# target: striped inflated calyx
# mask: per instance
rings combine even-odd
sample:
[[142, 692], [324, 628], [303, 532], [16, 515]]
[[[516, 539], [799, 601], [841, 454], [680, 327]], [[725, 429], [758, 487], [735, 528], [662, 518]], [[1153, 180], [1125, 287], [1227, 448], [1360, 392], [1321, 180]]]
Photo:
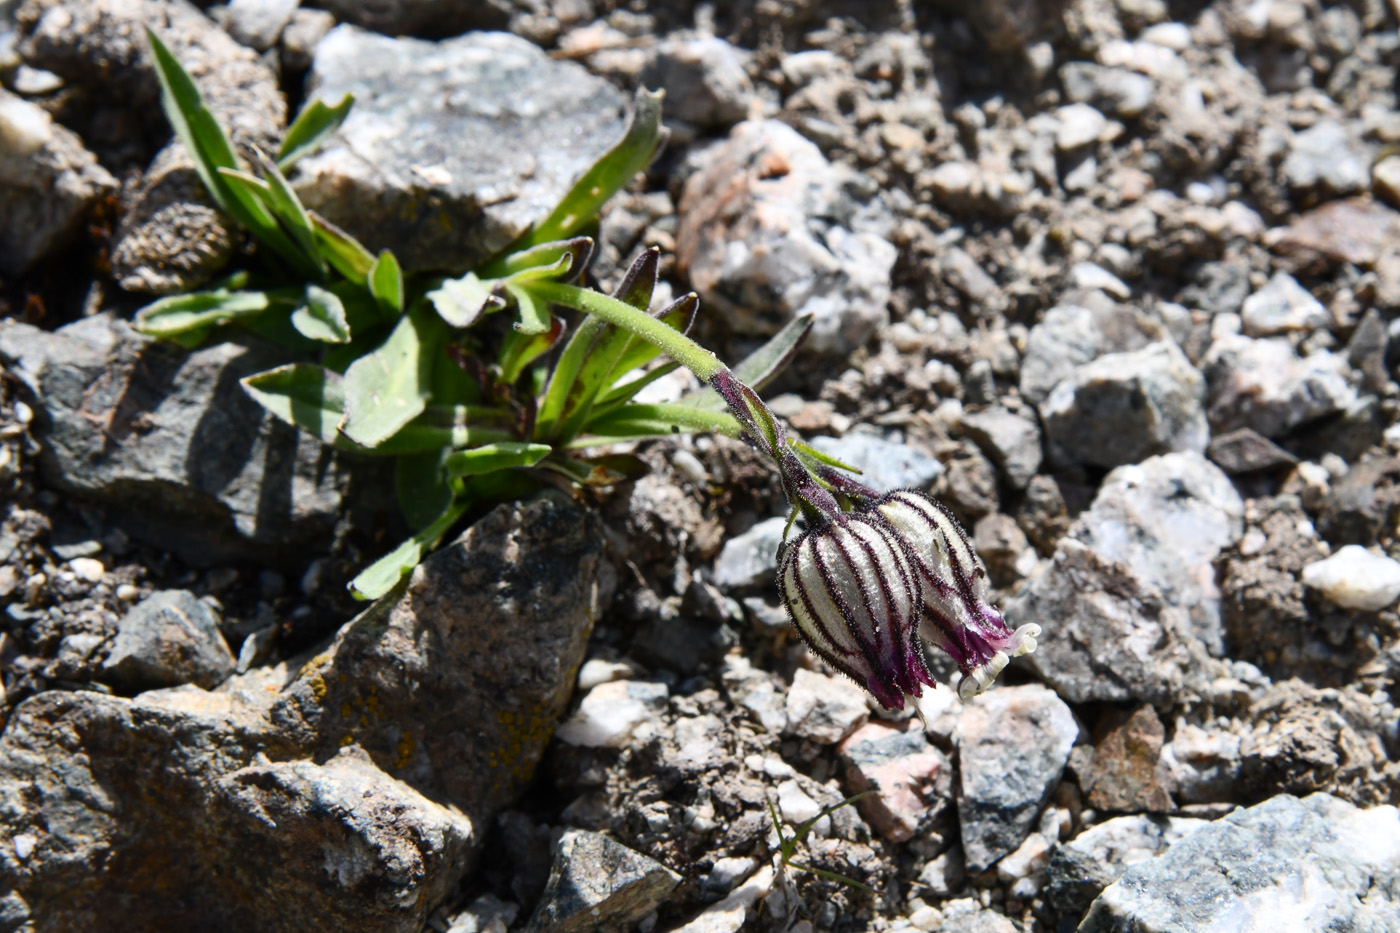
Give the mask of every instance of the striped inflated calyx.
[[866, 688], [887, 709], [902, 709], [905, 695], [920, 696], [922, 685], [935, 686], [914, 630], [921, 612], [921, 585], [907, 546], [887, 522], [875, 514], [842, 514], [808, 531], [787, 546], [779, 568], [779, 584], [791, 618], [808, 645], [827, 662]]
[[960, 667], [959, 692], [965, 699], [983, 691], [1012, 658], [1034, 651], [1041, 627], [1031, 622], [1011, 631], [1000, 611], [987, 600], [987, 571], [972, 548], [964, 530], [944, 507], [921, 493], [902, 489], [882, 497], [874, 508], [904, 544], [920, 586], [920, 615], [917, 635], [948, 653]]

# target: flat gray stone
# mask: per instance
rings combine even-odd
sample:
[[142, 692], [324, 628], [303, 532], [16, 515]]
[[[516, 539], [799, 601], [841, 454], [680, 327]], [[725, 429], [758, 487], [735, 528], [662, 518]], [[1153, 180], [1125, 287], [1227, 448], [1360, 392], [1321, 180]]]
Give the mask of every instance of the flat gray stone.
[[962, 842], [968, 870], [979, 873], [1019, 847], [1035, 826], [1036, 818], [1060, 778], [1079, 730], [1069, 707], [1050, 690], [1040, 685], [998, 688], [983, 694], [965, 707], [956, 736], [959, 753], [960, 786], [957, 803]]
[[1032, 412], [1015, 412], [998, 405], [979, 410], [964, 411], [960, 422], [964, 432], [974, 440], [1000, 468], [1007, 481], [1013, 488], [1024, 489], [1039, 469], [1043, 458], [1041, 429]]
[[191, 683], [207, 689], [215, 687], [234, 672], [235, 660], [219, 628], [219, 617], [208, 604], [186, 590], [167, 590], [154, 593], [131, 608], [118, 624], [117, 634], [104, 667], [103, 679], [132, 691]]
[[473, 33], [438, 42], [387, 38], [346, 24], [333, 28], [319, 44], [308, 80], [308, 97], [334, 102], [350, 92], [357, 101], [345, 123], [320, 151], [300, 162], [292, 183], [303, 201], [373, 249], [391, 248], [407, 270], [470, 268], [504, 248], [533, 224], [544, 219], [577, 178], [622, 136], [627, 101], [612, 85], [574, 63], [555, 60], [531, 42], [505, 33]]
[[1267, 337], [1294, 331], [1309, 331], [1332, 324], [1332, 316], [1320, 302], [1291, 276], [1284, 272], [1276, 272], [1265, 286], [1245, 299], [1242, 306], [1242, 319], [1244, 334], [1253, 337]]
[[1303, 191], [1319, 188], [1333, 195], [1342, 195], [1364, 190], [1370, 186], [1371, 150], [1362, 140], [1357, 130], [1334, 119], [1324, 118], [1294, 135], [1280, 170], [1281, 177], [1293, 189]]
[[1136, 465], [1120, 467], [1106, 476], [1091, 508], [1084, 513], [1069, 533], [1107, 560], [1124, 562], [1134, 573], [1160, 592], [1167, 604], [1187, 611], [1195, 634], [1216, 657], [1224, 654], [1219, 595], [1213, 564], [1220, 552], [1236, 542], [1243, 532], [1244, 502], [1226, 475], [1197, 452], [1180, 452], [1153, 457]]
[[1053, 558], [1005, 608], [1006, 617], [1016, 624], [1037, 620], [1044, 630], [1036, 651], [1023, 661], [1063, 697], [1074, 703], [1143, 701], [1164, 707], [1170, 705], [1183, 681], [1183, 669], [1189, 657], [1178, 638], [1177, 630], [1188, 625], [1185, 612], [1166, 604], [1158, 590], [1115, 561], [1108, 560], [1071, 538], [1063, 541]]
[[1256, 339], [1236, 334], [1216, 339], [1207, 353], [1202, 365], [1208, 384], [1208, 418], [1215, 434], [1247, 427], [1270, 439], [1281, 438], [1294, 429], [1355, 405], [1358, 396], [1347, 380], [1348, 366], [1343, 356], [1320, 350], [1301, 358], [1287, 338]]
[[755, 97], [753, 86], [744, 68], [744, 59], [739, 50], [723, 39], [710, 37], [691, 40], [671, 40], [663, 42], [656, 48], [641, 75], [641, 85], [648, 88], [666, 90], [664, 108], [667, 115], [703, 128], [729, 126], [745, 118]]
[[96, 202], [117, 192], [117, 180], [87, 151], [76, 134], [55, 122], [40, 107], [0, 88], [0, 273], [16, 277], [72, 239]]
[[1190, 834], [1157, 858], [1133, 866], [1095, 901], [1079, 929], [1080, 933], [1164, 933], [1178, 930], [1273, 929], [1326, 930], [1341, 933], [1377, 933], [1400, 928], [1400, 819], [1393, 805], [1364, 810], [1324, 793], [1301, 799], [1282, 794], [1257, 806], [1235, 812]]
[[856, 431], [838, 438], [820, 436], [811, 438], [810, 443], [817, 450], [860, 469], [861, 473], [856, 479], [880, 492], [909, 488], [924, 490], [943, 472], [943, 465], [931, 455], [915, 448], [861, 431]]
[[677, 262], [705, 301], [723, 313], [728, 327], [741, 334], [771, 335], [795, 316], [811, 313], [815, 320], [807, 346], [813, 352], [838, 355], [852, 352], [887, 322], [892, 270], [898, 252], [886, 237], [894, 220], [878, 197], [856, 198], [861, 179], [848, 168], [830, 163], [816, 145], [775, 119], [738, 123], [727, 139], [706, 151], [685, 184], [679, 207]]
[[777, 552], [787, 525], [787, 517], [777, 516], [759, 522], [744, 533], [727, 539], [714, 566], [714, 584], [724, 591], [738, 590], [765, 585], [772, 585], [776, 579], [777, 567]]
[[304, 561], [307, 544], [326, 541], [340, 513], [349, 469], [316, 439], [273, 418], [243, 392], [238, 379], [285, 363], [285, 351], [250, 336], [189, 351], [136, 334], [126, 322], [102, 313], [49, 332], [10, 321], [0, 322], [0, 362], [32, 391], [37, 402], [36, 435], [43, 445], [38, 464], [45, 480], [63, 492], [103, 504], [127, 533], [179, 554], [185, 562], [204, 566], [233, 560]]
[[[0, 901], [10, 917], [60, 929], [254, 929], [280, 933], [323, 928], [418, 933], [431, 911], [453, 892], [469, 869], [481, 841], [468, 818], [384, 774], [353, 747], [329, 754], [319, 764], [305, 758], [266, 718], [267, 692], [260, 689], [213, 693], [186, 686], [129, 700], [88, 691], [42, 693], [15, 707], [0, 742], [0, 833], [7, 841], [5, 868], [0, 873]], [[24, 857], [16, 861], [8, 843], [23, 839]]]
[[1153, 455], [1175, 451], [1204, 452], [1210, 436], [1204, 409], [1205, 379], [1173, 342], [1160, 340], [1138, 351], [1105, 355], [1079, 367], [1059, 383], [1040, 406], [1049, 460], [1061, 466], [1083, 464], [1110, 468], [1139, 462]]
[[558, 842], [549, 879], [534, 914], [525, 928], [528, 933], [583, 933], [601, 928], [626, 928], [661, 905], [682, 877], [654, 860], [630, 849], [599, 833], [571, 829]]
[[496, 508], [418, 565], [398, 599], [379, 603], [352, 621], [279, 694], [275, 713], [283, 729], [318, 754], [329, 755], [349, 740], [359, 745], [388, 773], [466, 811], [478, 825], [486, 825], [525, 788], [569, 702], [599, 603], [603, 541], [598, 519], [559, 496], [549, 495]]
[[1176, 842], [1205, 825], [1208, 821], [1189, 818], [1136, 814], [1112, 818], [1089, 828], [1070, 841], [1055, 847], [1046, 874], [1045, 898], [1063, 914], [1072, 917], [1082, 916], [1096, 897], [1108, 886], [1119, 879], [1128, 868], [1159, 855]]

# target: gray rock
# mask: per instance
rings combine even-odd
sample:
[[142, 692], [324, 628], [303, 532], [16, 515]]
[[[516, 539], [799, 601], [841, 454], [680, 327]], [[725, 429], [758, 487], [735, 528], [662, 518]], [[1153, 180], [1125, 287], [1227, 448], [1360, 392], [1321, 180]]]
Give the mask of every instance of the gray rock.
[[234, 673], [235, 660], [219, 629], [219, 617], [208, 604], [186, 590], [157, 591], [130, 609], [120, 622], [110, 654], [104, 664], [104, 680], [132, 691], [191, 683], [210, 690]]
[[958, 811], [967, 868], [974, 873], [983, 871], [1005, 855], [1015, 850], [1033, 830], [1038, 814], [1060, 778], [1079, 730], [1071, 710], [1050, 690], [1038, 684], [992, 690], [968, 704], [959, 723], [957, 735], [960, 763]]
[[[127, 700], [91, 692], [45, 692], [16, 707], [0, 740], [0, 834], [27, 842], [23, 862], [8, 857], [0, 865], [0, 892], [9, 889], [19, 915], [62, 929], [249, 929], [291, 931], [322, 927], [407, 932], [420, 930], [429, 911], [449, 895], [467, 872], [479, 844], [469, 819], [383, 774], [353, 748], [319, 763], [304, 761], [266, 717], [266, 691], [259, 689], [212, 694], [187, 686]], [[99, 862], [111, 871], [92, 871]]]
[[1370, 184], [1371, 151], [1355, 130], [1336, 120], [1324, 118], [1294, 135], [1280, 169], [1280, 176], [1295, 191], [1307, 192], [1317, 188], [1336, 196], [1366, 190]]
[[690, 40], [667, 40], [656, 47], [641, 75], [641, 84], [648, 88], [666, 90], [664, 106], [666, 114], [703, 128], [726, 127], [745, 119], [754, 98], [754, 88], [744, 68], [744, 59], [738, 50], [723, 39], [713, 37]]
[[573, 746], [624, 748], [635, 738], [644, 740], [646, 733], [642, 731], [666, 709], [669, 691], [665, 684], [626, 680], [618, 680], [599, 684], [589, 691], [574, 714], [560, 725], [556, 733], [559, 741]]
[[558, 842], [549, 879], [534, 914], [525, 929], [529, 933], [582, 933], [602, 928], [627, 928], [662, 904], [681, 879], [679, 875], [654, 860], [632, 850], [599, 833], [573, 830], [565, 833]]
[[300, 0], [230, 0], [224, 14], [224, 27], [237, 41], [258, 51], [263, 51], [274, 46], [300, 5]]
[[1307, 331], [1329, 326], [1333, 319], [1324, 306], [1286, 272], [1277, 272], [1264, 287], [1244, 300], [1242, 307], [1243, 332], [1250, 337], [1268, 337], [1292, 331]]
[[1384, 528], [1393, 527], [1400, 514], [1400, 457], [1376, 456], [1356, 464], [1331, 486], [1318, 517], [1318, 529], [1326, 539], [1334, 544], [1354, 544], [1369, 545], [1375, 542]]
[[1284, 794], [1196, 830], [1159, 857], [1132, 867], [1095, 901], [1079, 930], [1083, 933], [1132, 930], [1141, 933], [1186, 929], [1272, 929], [1281, 927], [1346, 931], [1376, 931], [1400, 928], [1397, 882], [1400, 877], [1400, 819], [1391, 805], [1363, 811], [1335, 797], [1319, 794], [1301, 800]]
[[323, 38], [336, 24], [334, 16], [324, 10], [298, 8], [280, 34], [280, 49], [283, 71], [292, 74], [301, 74], [310, 68], [314, 58], [315, 49]]
[[765, 730], [774, 734], [782, 733], [787, 725], [784, 696], [777, 688], [772, 676], [765, 671], [757, 669], [744, 656], [731, 654], [725, 657], [722, 676], [724, 685], [734, 703], [750, 711]]
[[1176, 842], [1205, 825], [1207, 821], [1189, 818], [1136, 814], [1113, 818], [1089, 828], [1071, 841], [1054, 848], [1046, 875], [1045, 897], [1061, 914], [1079, 918], [1104, 889], [1119, 879], [1128, 868], [1159, 855]]
[[1106, 559], [1072, 539], [1066, 539], [1051, 561], [1004, 610], [1014, 625], [1033, 621], [1041, 623], [1044, 631], [1036, 652], [1026, 658], [1026, 664], [1071, 703], [1145, 701], [1164, 708], [1170, 705], [1183, 681], [1182, 667], [1188, 659], [1176, 632], [1187, 624], [1185, 613], [1166, 604], [1159, 591], [1121, 564]]
[[[172, 53], [195, 78], [205, 102], [238, 147], [275, 152], [286, 123], [286, 105], [271, 69], [185, 0], [25, 0], [16, 15], [25, 36], [20, 47], [27, 63], [56, 73], [69, 82], [126, 111], [150, 114], [158, 133], [167, 130], [157, 104], [159, 87], [146, 45], [144, 29], [155, 29]], [[182, 144], [174, 140], [154, 157], [141, 180], [124, 194], [124, 212], [111, 251], [112, 274], [125, 290], [163, 294], [187, 290], [207, 281], [233, 256], [239, 237], [205, 191]]]
[[1219, 434], [1247, 426], [1267, 438], [1281, 438], [1295, 428], [1353, 406], [1358, 398], [1346, 378], [1348, 367], [1343, 357], [1320, 350], [1301, 358], [1286, 338], [1253, 339], [1237, 334], [1220, 337], [1212, 344], [1203, 362], [1208, 388], [1208, 415], [1212, 430]]
[[830, 677], [799, 668], [796, 672], [786, 700], [787, 733], [821, 744], [835, 744], [864, 724], [869, 715], [865, 691], [851, 680], [841, 677]]
[[1060, 68], [1060, 76], [1067, 100], [1088, 103], [1120, 118], [1131, 119], [1142, 115], [1152, 102], [1156, 91], [1155, 83], [1151, 77], [1123, 68], [1111, 68], [1087, 62], [1069, 62]]
[[858, 468], [862, 472], [856, 479], [880, 492], [906, 488], [925, 490], [943, 471], [942, 463], [924, 451], [862, 431], [856, 431], [838, 438], [823, 436], [811, 438], [810, 443], [817, 450]]
[[1099, 139], [1107, 127], [1108, 121], [1100, 111], [1085, 103], [1075, 103], [1061, 107], [1055, 112], [1056, 128], [1056, 147], [1062, 152], [1068, 152], [1085, 147]]
[[319, 5], [334, 14], [339, 21], [350, 23], [388, 35], [415, 35], [429, 37], [455, 36], [469, 29], [504, 29], [516, 7], [510, 0], [377, 0], [373, 3], [366, 3], [361, 0], [321, 0]]
[[1207, 451], [1207, 457], [1221, 467], [1227, 474], [1236, 475], [1296, 465], [1298, 461], [1296, 456], [1249, 428], [1241, 428], [1223, 435], [1213, 437]]
[[48, 113], [31, 103], [0, 88], [0, 273], [16, 277], [74, 237], [95, 203], [117, 192], [116, 181], [84, 147], [77, 134], [53, 122]]
[[1070, 280], [1076, 288], [1083, 289], [1097, 290], [1119, 300], [1127, 300], [1131, 295], [1131, 289], [1117, 276], [1093, 262], [1084, 261], [1075, 264], [1070, 271]]
[[391, 248], [407, 270], [468, 268], [499, 251], [552, 210], [576, 178], [619, 138], [624, 128], [625, 100], [613, 86], [573, 63], [555, 60], [529, 41], [504, 33], [474, 33], [436, 43], [384, 37], [342, 24], [320, 41], [308, 81], [308, 96], [333, 102], [350, 92], [357, 101], [345, 123], [320, 151], [300, 162], [292, 183], [304, 202], [375, 249]]
[[1017, 933], [1017, 926], [1006, 916], [993, 910], [974, 909], [949, 916], [938, 928], [938, 933]]
[[328, 537], [340, 510], [348, 469], [315, 439], [270, 417], [242, 391], [238, 379], [285, 362], [285, 351], [254, 339], [222, 343], [191, 352], [135, 334], [128, 324], [104, 314], [80, 320], [51, 333], [13, 322], [0, 322], [0, 360], [38, 399], [37, 434], [44, 446], [38, 462], [46, 481], [63, 491], [103, 503], [127, 532], [179, 554], [188, 564], [207, 565], [246, 558], [269, 562], [304, 559], [306, 544]]
[[770, 120], [743, 122], [734, 128], [728, 139], [707, 151], [686, 183], [679, 207], [677, 258], [681, 268], [706, 301], [714, 303], [736, 333], [771, 335], [796, 314], [813, 314], [814, 325], [808, 347], [818, 353], [845, 354], [864, 343], [886, 320], [896, 248], [884, 237], [893, 221], [879, 200], [863, 204], [851, 194], [861, 186], [849, 169], [830, 163], [815, 145], [784, 124]]
[[1051, 462], [1064, 466], [1083, 464], [1106, 467], [1137, 463], [1152, 455], [1176, 451], [1204, 452], [1210, 436], [1204, 410], [1205, 380], [1176, 345], [1169, 341], [1158, 341], [1136, 352], [1108, 354], [1082, 366], [1060, 382], [1040, 406], [1046, 434], [1047, 451]]
[[499, 506], [418, 566], [398, 599], [382, 601], [342, 628], [332, 644], [302, 668], [279, 696], [277, 711], [282, 727], [306, 746], [328, 755], [348, 740], [360, 745], [389, 773], [464, 809], [480, 825], [515, 798], [529, 781], [560, 716], [566, 711], [599, 603], [603, 541], [598, 519], [558, 497], [548, 496], [521, 504]]
[[1020, 393], [1036, 405], [1043, 402], [1059, 382], [1072, 374], [1076, 368], [1104, 354], [1138, 350], [1166, 335], [1162, 327], [1134, 312], [1124, 312], [1112, 305], [1091, 308], [1074, 305], [1058, 305], [1046, 310], [1041, 321], [1030, 330], [1020, 372]]
[[1148, 459], [1139, 465], [1120, 467], [1107, 475], [1091, 508], [1082, 515], [1071, 534], [1107, 560], [1123, 562], [1138, 576], [1161, 592], [1167, 604], [1188, 610], [1195, 635], [1217, 656], [1223, 654], [1219, 599], [1212, 563], [1221, 551], [1238, 540], [1243, 531], [1244, 503], [1223, 471], [1196, 453], [1172, 453]]
[[1042, 460], [1041, 432], [1039, 424], [1025, 413], [998, 405], [981, 410], [964, 412], [960, 420], [963, 431], [976, 442], [1000, 468], [1008, 483], [1015, 489], [1024, 489], [1040, 468]]
[[927, 740], [920, 720], [911, 719], [897, 725], [870, 721], [843, 740], [838, 750], [845, 769], [847, 791], [852, 795], [869, 791], [877, 792], [859, 803], [861, 813], [882, 836], [894, 842], [902, 842], [913, 838], [920, 829], [939, 818], [952, 801], [952, 765], [947, 755]]
[[727, 539], [714, 565], [714, 584], [723, 590], [730, 591], [771, 584], [776, 578], [777, 554], [787, 523], [786, 517], [778, 516], [759, 522], [743, 534]]

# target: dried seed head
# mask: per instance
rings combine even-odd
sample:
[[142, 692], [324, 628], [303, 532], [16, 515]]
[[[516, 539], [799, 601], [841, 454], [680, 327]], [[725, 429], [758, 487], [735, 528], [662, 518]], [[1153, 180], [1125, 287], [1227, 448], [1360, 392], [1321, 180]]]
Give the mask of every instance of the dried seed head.
[[944, 507], [923, 494], [905, 489], [887, 494], [877, 504], [875, 510], [903, 542], [920, 584], [921, 606], [918, 634], [950, 655], [959, 666], [958, 693], [966, 700], [986, 689], [1011, 658], [1034, 651], [1041, 627], [1031, 622], [1012, 632], [999, 610], [987, 601], [987, 574], [984, 566], [973, 550], [963, 529]]
[[886, 709], [903, 709], [905, 695], [921, 696], [921, 685], [936, 685], [924, 662], [923, 650], [914, 633], [921, 606], [920, 585], [906, 546], [886, 523], [873, 515], [839, 514], [828, 522], [809, 530], [787, 548], [779, 568], [779, 585], [790, 616], [805, 641], [819, 656], [866, 688]]

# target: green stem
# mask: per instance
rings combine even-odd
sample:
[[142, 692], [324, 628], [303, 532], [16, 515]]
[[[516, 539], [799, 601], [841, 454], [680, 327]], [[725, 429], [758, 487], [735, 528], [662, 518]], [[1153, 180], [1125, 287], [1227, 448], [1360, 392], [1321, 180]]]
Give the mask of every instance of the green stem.
[[727, 368], [715, 355], [670, 326], [622, 301], [598, 292], [576, 286], [546, 281], [533, 281], [524, 286], [544, 301], [567, 306], [591, 315], [632, 333], [655, 346], [692, 371], [707, 384], [715, 375]]

